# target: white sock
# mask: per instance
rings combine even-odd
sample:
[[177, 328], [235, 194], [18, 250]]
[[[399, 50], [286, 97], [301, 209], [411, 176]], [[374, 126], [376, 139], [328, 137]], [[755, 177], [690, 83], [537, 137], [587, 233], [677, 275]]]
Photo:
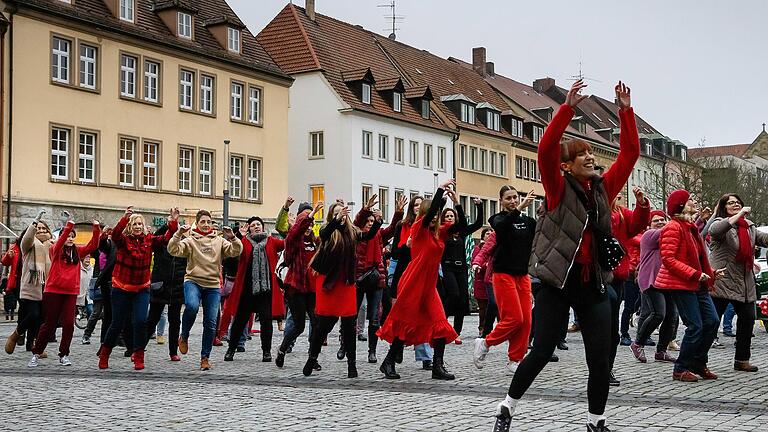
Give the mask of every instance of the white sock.
[[518, 399], [514, 399], [508, 395], [507, 395], [504, 402], [511, 408], [514, 409], [516, 406], [518, 402]]
[[602, 420], [606, 420], [606, 419], [605, 415], [600, 415], [589, 413], [588, 414], [588, 423], [597, 426], [598, 422]]

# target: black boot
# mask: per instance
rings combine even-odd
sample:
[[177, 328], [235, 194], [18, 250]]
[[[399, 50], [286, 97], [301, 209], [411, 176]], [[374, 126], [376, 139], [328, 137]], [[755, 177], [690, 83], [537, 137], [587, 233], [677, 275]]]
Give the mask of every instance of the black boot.
[[369, 350], [368, 357], [368, 363], [374, 364], [378, 362], [375, 351], [374, 352], [370, 352]]
[[426, 360], [422, 361], [422, 369], [425, 370], [432, 370], [433, 368], [433, 362], [430, 360]]
[[339, 336], [339, 342], [340, 344], [339, 349], [336, 355], [337, 359], [342, 361], [345, 357], [345, 348], [343, 338], [341, 334]]
[[455, 376], [447, 371], [444, 364], [443, 358], [435, 356], [433, 359], [432, 378], [440, 380], [454, 380]]
[[348, 362], [348, 378], [356, 378], [358, 377], [358, 373], [357, 371], [355, 362], [349, 361]]
[[315, 357], [309, 356], [302, 371], [305, 376], [309, 376], [312, 374], [315, 364], [317, 364], [317, 357]]
[[224, 361], [233, 361], [235, 353], [235, 351], [232, 347], [228, 348], [224, 356]]
[[587, 432], [610, 432], [610, 429], [606, 426], [605, 425], [605, 420], [600, 420], [597, 425], [593, 425], [590, 423], [587, 424]]
[[278, 349], [278, 352], [275, 361], [275, 365], [279, 368], [283, 368], [285, 359], [285, 354], [287, 354], [280, 349]]
[[393, 360], [392, 356], [388, 355], [382, 363], [380, 367], [380, 371], [384, 374], [386, 379], [400, 379], [400, 375], [396, 371], [395, 367], [395, 363]]

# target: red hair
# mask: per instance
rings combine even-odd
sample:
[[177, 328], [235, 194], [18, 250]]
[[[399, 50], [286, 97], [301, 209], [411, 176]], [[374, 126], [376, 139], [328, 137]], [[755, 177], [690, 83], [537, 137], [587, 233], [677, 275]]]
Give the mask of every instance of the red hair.
[[576, 156], [581, 152], [586, 151], [592, 152], [592, 148], [590, 144], [583, 140], [579, 139], [569, 139], [561, 143], [561, 162], [563, 163], [575, 160]]

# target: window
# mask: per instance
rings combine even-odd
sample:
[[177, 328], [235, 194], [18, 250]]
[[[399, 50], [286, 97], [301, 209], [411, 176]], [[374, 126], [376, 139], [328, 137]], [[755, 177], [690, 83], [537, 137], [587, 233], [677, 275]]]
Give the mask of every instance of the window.
[[461, 103], [461, 121], [466, 123], [475, 124], [475, 107], [467, 103]]
[[384, 222], [388, 222], [389, 206], [389, 188], [385, 186], [380, 186], [378, 193], [379, 206], [382, 216]]
[[515, 176], [518, 178], [522, 178], [522, 169], [523, 165], [522, 160], [524, 159], [520, 156], [516, 156], [515, 161]]
[[193, 156], [193, 149], [179, 147], [178, 174], [178, 191], [184, 193], [192, 193], [192, 178]]
[[378, 156], [379, 160], [384, 161], [388, 161], [388, 136], [379, 134]]
[[213, 114], [213, 109], [214, 105], [213, 98], [214, 93], [215, 81], [214, 77], [206, 75], [200, 74], [200, 103], [199, 108], [202, 113]]
[[543, 134], [543, 128], [539, 126], [534, 125], [533, 128], [533, 141], [538, 143], [540, 141], [541, 137]]
[[[472, 202], [470, 202], [468, 207], [469, 213], [469, 221], [474, 222], [477, 218], [477, 206]], [[466, 211], [467, 207], [465, 207]]]
[[460, 152], [459, 163], [459, 167], [462, 168], [466, 169], [467, 167], [467, 145], [463, 144], [460, 144], [460, 149], [459, 147]]
[[241, 52], [241, 34], [240, 30], [233, 28], [228, 28], [228, 50], [237, 53]]
[[143, 142], [143, 157], [142, 161], [143, 177], [143, 185], [145, 189], [157, 189], [158, 179], [157, 169], [158, 167], [158, 156], [159, 144], [154, 142]]
[[459, 205], [461, 205], [465, 210], [467, 209], [469, 200], [467, 196], [463, 195], [461, 195], [459, 201]]
[[470, 147], [470, 169], [473, 170], [477, 170], [478, 168], [478, 149], [475, 147]]
[[438, 152], [437, 169], [440, 171], [446, 171], [446, 148], [444, 147], [438, 147]]
[[129, 55], [121, 54], [120, 90], [121, 96], [133, 98], [135, 97], [136, 74], [136, 68], [137, 58]]
[[518, 137], [522, 137], [523, 135], [523, 122], [520, 120], [512, 118], [511, 123], [511, 134], [514, 136]]
[[78, 181], [82, 182], [91, 183], [95, 183], [95, 164], [96, 142], [96, 134], [89, 132], [80, 132], [79, 135], [78, 162]]
[[424, 167], [428, 169], [432, 169], [433, 167], [433, 146], [430, 144], [426, 144], [425, 142], [424, 147]]
[[192, 110], [193, 106], [194, 72], [185, 70], [180, 70], [180, 81], [179, 94], [180, 100], [179, 105], [181, 109]]
[[402, 189], [395, 189], [395, 201], [399, 200], [401, 196], [402, 197], [405, 196], [405, 191]]
[[149, 102], [158, 102], [159, 92], [159, 84], [160, 64], [153, 61], [145, 60], [144, 65], [144, 99]]
[[134, 22], [134, 0], [120, 0], [119, 15], [120, 20]]
[[410, 165], [413, 166], [417, 167], [419, 163], [419, 143], [416, 141], [410, 141]]
[[372, 142], [372, 133], [367, 131], [362, 131], [362, 156], [368, 158], [372, 158], [371, 148]]
[[238, 83], [231, 83], [231, 119], [238, 120], [242, 120], [243, 100], [243, 85]]
[[420, 194], [418, 191], [415, 191], [411, 190], [409, 193], [409, 200], [413, 201], [414, 197], [421, 195]]
[[681, 148], [680, 155], [681, 160], [683, 161], [687, 161], [687, 152], [686, 148]]
[[404, 164], [404, 140], [401, 138], [395, 138], [394, 159], [394, 163]]
[[182, 12], [178, 12], [177, 18], [178, 22], [178, 36], [183, 38], [190, 39], [192, 38], [192, 17], [190, 14]]
[[54, 37], [52, 41], [52, 80], [56, 82], [69, 84], [70, 80], [70, 59], [71, 41], [58, 37]]
[[67, 180], [69, 167], [68, 163], [70, 130], [62, 128], [52, 128], [51, 133], [51, 178], [59, 180]]
[[317, 132], [310, 132], [310, 158], [320, 158], [324, 157], [324, 151], [323, 134], [322, 130]]
[[421, 101], [421, 114], [422, 118], [427, 119], [431, 118], [430, 117], [430, 104], [429, 100], [423, 99]]
[[498, 156], [497, 152], [492, 151], [490, 152], [489, 167], [489, 172], [492, 174], [498, 174]]
[[525, 179], [529, 179], [529, 159], [523, 157], [522, 162], [522, 178]]
[[371, 88], [370, 84], [366, 83], [362, 83], [362, 102], [366, 104], [370, 104], [371, 102]]
[[254, 87], [249, 87], [249, 105], [248, 119], [250, 123], [260, 123], [260, 99], [261, 89]]
[[500, 153], [499, 156], [499, 175], [506, 177], [506, 172], [507, 164], [506, 160], [508, 155]]
[[134, 165], [136, 142], [134, 139], [125, 138], [121, 138], [119, 146], [119, 186], [134, 186], [134, 179], [135, 169]]
[[495, 200], [490, 200], [490, 210], [489, 215], [493, 215], [497, 213], [498, 211], [498, 202]]
[[372, 186], [370, 185], [363, 184], [362, 187], [362, 193], [361, 198], [362, 198], [361, 202], [363, 205], [370, 199], [372, 192]]
[[212, 181], [213, 159], [213, 152], [207, 151], [199, 151], [199, 182], [198, 186], [200, 195], [212, 195]]
[[[320, 202], [324, 202], [324, 185], [311, 185], [310, 188], [310, 201], [313, 206]], [[316, 220], [323, 220], [323, 209], [320, 209], [316, 216]]]
[[261, 163], [261, 159], [254, 159], [252, 158], [248, 160], [248, 170], [247, 174], [248, 186], [248, 200], [260, 200], [260, 183]]
[[653, 145], [651, 141], [650, 140], [646, 143], [645, 147], [647, 156], [648, 155], [652, 155], [653, 153]]
[[79, 74], [80, 78], [79, 83], [80, 87], [91, 89], [96, 89], [97, 57], [97, 48], [84, 44], [80, 44], [80, 67]]
[[237, 199], [241, 198], [242, 182], [242, 172], [243, 158], [239, 156], [230, 156], [230, 182], [229, 186], [230, 196]]
[[393, 107], [394, 111], [398, 112], [402, 112], [402, 94], [398, 92], [394, 92], [393, 95]]
[[479, 171], [486, 173], [488, 169], [488, 151], [484, 149], [481, 149], [480, 152], [479, 167]]
[[487, 114], [487, 127], [492, 130], [497, 131], [501, 130], [500, 129], [500, 114], [496, 112], [488, 110], [486, 116]]
[[536, 161], [530, 160], [529, 163], [529, 179], [532, 181], [536, 181], [537, 177], [537, 170]]

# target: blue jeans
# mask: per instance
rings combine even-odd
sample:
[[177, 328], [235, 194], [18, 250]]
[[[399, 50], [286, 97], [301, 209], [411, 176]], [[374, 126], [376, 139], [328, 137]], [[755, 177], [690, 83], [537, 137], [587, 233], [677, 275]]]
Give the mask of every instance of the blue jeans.
[[156, 328], [156, 335], [159, 336], [164, 336], [167, 324], [167, 308], [164, 307], [157, 325]]
[[111, 349], [116, 345], [119, 336], [129, 315], [131, 316], [133, 329], [133, 342], [132, 347], [136, 350], [143, 350], [146, 344], [146, 326], [150, 297], [149, 289], [144, 289], [137, 292], [129, 292], [112, 286], [111, 293], [112, 317], [109, 328], [106, 333], [103, 343]]
[[216, 329], [220, 299], [220, 290], [217, 288], [204, 288], [192, 281], [184, 280], [184, 288], [185, 308], [182, 319], [182, 326], [181, 337], [186, 340], [189, 338], [189, 333], [196, 319], [201, 302], [203, 307], [203, 333], [201, 353], [201, 358], [209, 358], [211, 353], [213, 340], [216, 333]]
[[712, 299], [707, 291], [700, 291], [696, 292], [676, 290], [670, 290], [681, 318], [686, 328], [680, 347], [679, 355], [674, 367], [675, 372], [681, 372], [687, 370], [696, 372], [707, 366], [708, 359], [708, 352], [716, 336], [719, 325], [719, 319]]
[[428, 343], [424, 343], [426, 344], [414, 345], [415, 355], [415, 361], [431, 361], [433, 358], [433, 351], [431, 347]]
[[725, 311], [723, 318], [723, 333], [733, 333], [733, 319], [735, 315], [733, 304], [729, 303]]

